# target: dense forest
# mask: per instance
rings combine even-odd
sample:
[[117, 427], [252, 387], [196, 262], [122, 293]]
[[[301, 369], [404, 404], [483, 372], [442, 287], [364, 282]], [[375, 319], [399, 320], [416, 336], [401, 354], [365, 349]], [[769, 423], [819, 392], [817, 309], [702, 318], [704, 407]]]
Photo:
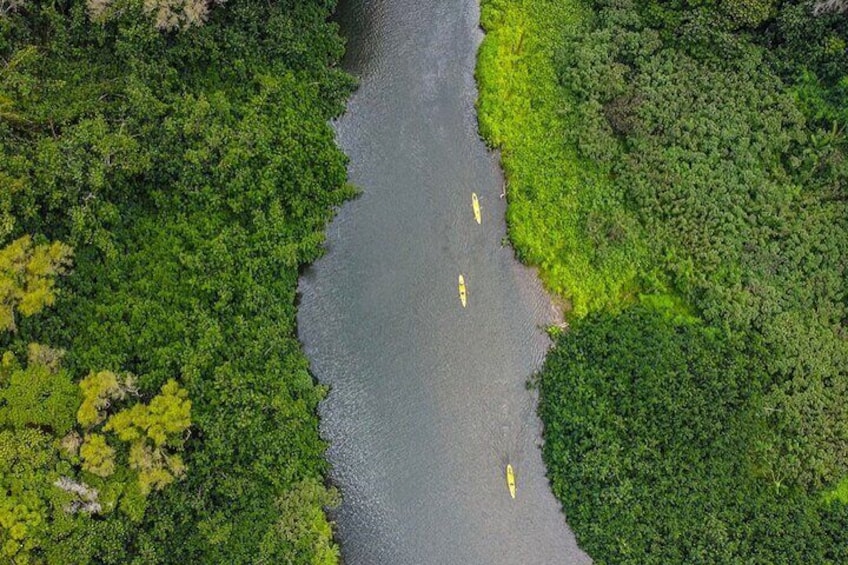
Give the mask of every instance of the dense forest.
[[488, 33], [478, 57], [480, 128], [490, 143], [501, 148], [508, 181], [508, 230], [520, 258], [539, 266], [544, 282], [568, 302], [570, 329], [557, 335], [555, 347], [535, 382], [541, 390], [540, 414], [545, 425], [544, 455], [554, 489], [582, 546], [598, 563], [848, 563], [848, 343], [848, 280], [848, 164], [845, 132], [848, 121], [848, 3], [786, 0], [650, 0], [485, 0], [481, 20]]
[[0, 550], [3, 563], [336, 563], [339, 557], [323, 508], [336, 502], [337, 494], [325, 486], [324, 445], [318, 435], [316, 406], [325, 391], [314, 383], [294, 331], [298, 268], [320, 255], [324, 227], [334, 207], [350, 196], [343, 155], [336, 149], [328, 120], [342, 111], [353, 80], [335, 67], [343, 48], [336, 26], [326, 21], [334, 2], [231, 0], [222, 6], [200, 0], [59, 0], [0, 0], [0, 341]]

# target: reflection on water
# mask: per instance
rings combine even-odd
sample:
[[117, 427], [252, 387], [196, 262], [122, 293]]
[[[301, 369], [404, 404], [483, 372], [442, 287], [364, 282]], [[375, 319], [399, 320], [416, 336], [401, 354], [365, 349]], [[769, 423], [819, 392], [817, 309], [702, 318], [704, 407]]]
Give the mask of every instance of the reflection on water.
[[[467, 0], [406, 0], [366, 2], [354, 0], [340, 7], [339, 20], [348, 39], [347, 68], [362, 80], [337, 128], [338, 141], [350, 157], [349, 176], [364, 194], [344, 207], [328, 231], [328, 253], [302, 276], [299, 329], [316, 376], [333, 389], [321, 408], [323, 436], [329, 441], [333, 480], [343, 489], [344, 503], [334, 514], [346, 564], [352, 565], [517, 564], [587, 563], [548, 488], [538, 446], [540, 432], [526, 378], [538, 367], [549, 344], [541, 328], [553, 320], [554, 312], [533, 274], [515, 262], [511, 250], [500, 245], [504, 235], [502, 181], [495, 158], [487, 152], [476, 134], [474, 56], [480, 39], [477, 3]], [[518, 498], [511, 500], [505, 481], [506, 463], [515, 466]], [[457, 286], [458, 274], [465, 274], [469, 307], [461, 308]], [[479, 194], [483, 225], [474, 222], [470, 193]]]

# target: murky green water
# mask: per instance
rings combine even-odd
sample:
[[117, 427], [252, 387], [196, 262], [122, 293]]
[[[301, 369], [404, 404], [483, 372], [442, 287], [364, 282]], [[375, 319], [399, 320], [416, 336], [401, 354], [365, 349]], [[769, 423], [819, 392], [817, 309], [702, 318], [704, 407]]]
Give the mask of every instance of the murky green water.
[[[332, 478], [343, 490], [344, 504], [334, 514], [345, 560], [350, 565], [461, 565], [589, 563], [577, 546], [549, 489], [539, 451], [540, 427], [534, 411], [534, 397], [525, 387], [526, 379], [539, 365], [549, 344], [541, 328], [553, 321], [554, 311], [532, 272], [519, 265], [501, 241], [504, 236], [502, 180], [495, 157], [488, 153], [476, 133], [474, 59], [480, 38], [477, 3], [467, 0], [350, 0], [340, 7], [339, 20], [348, 39], [347, 69], [361, 79], [361, 87], [350, 101], [348, 114], [337, 123], [338, 140], [350, 159], [350, 178], [365, 194], [344, 207], [328, 231], [328, 252], [301, 280], [300, 334], [319, 380], [333, 387], [322, 407], [322, 430], [331, 447]], [[516, 468], [517, 499], [510, 499], [504, 475], [508, 461]], [[468, 288], [468, 308], [462, 309], [457, 292], [457, 275], [464, 274]], [[472, 190], [480, 196], [483, 226], [474, 223], [471, 205]]]

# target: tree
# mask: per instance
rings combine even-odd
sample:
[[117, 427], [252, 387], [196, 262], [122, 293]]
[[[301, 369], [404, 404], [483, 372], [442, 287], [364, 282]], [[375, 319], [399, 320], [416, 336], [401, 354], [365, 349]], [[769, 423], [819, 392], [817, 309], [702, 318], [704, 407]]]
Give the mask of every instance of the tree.
[[338, 548], [333, 542], [333, 531], [321, 507], [336, 506], [339, 502], [338, 492], [328, 489], [315, 479], [306, 479], [285, 495], [275, 502], [280, 518], [264, 537], [260, 548], [259, 561], [273, 563], [308, 563], [312, 565], [332, 565], [338, 562], [339, 554]]
[[[4, 353], [0, 367], [0, 545], [5, 556], [21, 563], [37, 560], [56, 531], [72, 528], [84, 529], [90, 515], [108, 516], [119, 506], [135, 521], [142, 519], [146, 506], [146, 498], [152, 490], [160, 490], [184, 475], [186, 467], [177, 451], [182, 448], [182, 433], [191, 425], [190, 402], [185, 391], [172, 380], [147, 404], [135, 403], [106, 419], [113, 402], [128, 402], [135, 391], [131, 375], [120, 376], [110, 371], [92, 372], [77, 385], [59, 364], [64, 352], [34, 343], [28, 346], [28, 366], [22, 367], [11, 352]], [[77, 418], [86, 431], [82, 438], [74, 428]], [[119, 448], [122, 441], [131, 443], [129, 450]]]
[[57, 493], [52, 492], [52, 482], [58, 477], [55, 471], [59, 458], [53, 444], [53, 437], [43, 431], [32, 428], [0, 429], [0, 543], [7, 562], [26, 563], [48, 539], [51, 502]]
[[106, 439], [102, 434], [95, 434], [86, 435], [80, 449], [80, 456], [83, 470], [104, 478], [113, 474], [115, 470], [115, 450], [107, 444]]
[[[145, 15], [152, 17], [154, 26], [158, 29], [164, 31], [185, 30], [189, 28], [203, 25], [207, 20], [211, 7], [216, 4], [222, 4], [225, 0], [143, 0], [142, 9]], [[127, 2], [111, 0], [87, 0], [88, 13], [94, 22], [103, 22], [115, 16], [116, 10], [125, 9]]]
[[77, 412], [77, 421], [87, 429], [103, 422], [106, 417], [107, 411], [113, 401], [124, 400], [128, 394], [137, 394], [134, 377], [130, 374], [119, 375], [111, 371], [92, 372], [79, 383], [84, 396]]
[[55, 277], [66, 272], [71, 263], [72, 251], [70, 247], [58, 241], [51, 244], [34, 245], [30, 236], [26, 235], [12, 242], [0, 251], [0, 330], [16, 330], [15, 311], [26, 317], [37, 313], [47, 306], [52, 306], [55, 302]]
[[138, 472], [139, 485], [143, 494], [149, 493], [151, 489], [160, 490], [185, 473], [185, 466], [180, 456], [171, 452], [170, 448], [182, 446], [182, 435], [190, 425], [191, 402], [185, 389], [180, 388], [176, 381], [170, 379], [162, 388], [160, 394], [153, 398], [149, 404], [137, 404], [110, 417], [103, 429], [114, 432], [121, 441], [130, 443], [129, 466]]
[[7, 352], [4, 356], [0, 370], [0, 399], [4, 403], [0, 411], [0, 426], [8, 426], [18, 430], [27, 427], [38, 426], [57, 436], [62, 436], [69, 432], [74, 424], [74, 412], [79, 402], [80, 394], [79, 388], [73, 383], [69, 373], [59, 368], [53, 360], [61, 356], [61, 352], [31, 343], [30, 348], [30, 358], [26, 368], [21, 368], [14, 356]]

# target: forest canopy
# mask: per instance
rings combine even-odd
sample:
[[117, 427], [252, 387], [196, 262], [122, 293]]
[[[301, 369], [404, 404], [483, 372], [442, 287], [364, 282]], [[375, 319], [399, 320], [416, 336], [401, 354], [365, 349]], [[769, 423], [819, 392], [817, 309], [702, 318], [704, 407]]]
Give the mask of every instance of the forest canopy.
[[848, 258], [846, 129], [848, 20], [837, 3], [779, 0], [758, 2], [490, 0], [482, 8], [487, 35], [479, 56], [481, 130], [501, 150], [509, 182], [508, 230], [520, 257], [539, 266], [545, 283], [568, 301], [572, 330], [561, 333], [539, 379], [546, 442], [544, 452], [556, 491], [582, 546], [600, 563], [691, 563], [695, 562], [840, 563], [847, 559], [848, 456], [846, 262]]
[[354, 82], [335, 66], [344, 48], [335, 25], [327, 21], [333, 2], [181, 2], [0, 0], [0, 352], [0, 502], [0, 550], [16, 563], [336, 563], [338, 554], [323, 507], [337, 503], [337, 494], [325, 485], [324, 445], [318, 435], [316, 408], [324, 390], [314, 383], [295, 334], [295, 298], [298, 268], [320, 255], [324, 227], [336, 206], [353, 193], [346, 183], [345, 158], [336, 147], [328, 120], [340, 113]]

